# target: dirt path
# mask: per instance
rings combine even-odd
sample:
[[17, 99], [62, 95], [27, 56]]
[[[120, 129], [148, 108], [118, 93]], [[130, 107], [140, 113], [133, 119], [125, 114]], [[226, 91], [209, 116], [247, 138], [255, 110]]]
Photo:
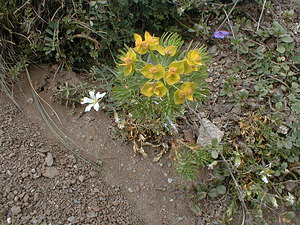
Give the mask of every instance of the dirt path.
[[2, 96], [1, 101], [1, 151], [0, 155], [1, 183], [1, 202], [3, 206], [1, 212], [1, 220], [6, 224], [131, 224], [168, 225], [175, 224], [188, 225], [197, 224], [196, 218], [189, 209], [189, 203], [178, 186], [182, 185], [182, 181], [174, 172], [172, 161], [166, 158], [155, 164], [149, 159], [144, 160], [139, 156], [135, 156], [130, 145], [124, 145], [120, 141], [112, 139], [109, 134], [111, 119], [101, 112], [94, 112], [81, 114], [83, 108], [71, 113], [67, 108], [51, 101], [51, 91], [52, 71], [45, 67], [29, 71], [36, 87], [43, 84], [43, 91], [39, 93], [57, 112], [62, 123], [61, 129], [77, 144], [85, 150], [84, 154], [90, 161], [101, 165], [101, 172], [96, 171], [93, 166], [81, 160], [53, 139], [47, 127], [40, 117], [32, 98], [30, 87], [26, 81], [22, 84], [22, 94], [17, 98], [25, 112], [21, 113]]

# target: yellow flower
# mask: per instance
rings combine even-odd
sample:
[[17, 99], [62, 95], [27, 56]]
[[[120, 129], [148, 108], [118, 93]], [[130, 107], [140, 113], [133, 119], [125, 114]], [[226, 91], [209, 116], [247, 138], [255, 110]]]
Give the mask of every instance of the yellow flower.
[[182, 104], [186, 101], [184, 100], [187, 99], [191, 101], [193, 101], [193, 95], [196, 84], [191, 82], [186, 82], [182, 84], [181, 89], [177, 90], [174, 94], [174, 98], [175, 104]]
[[141, 89], [141, 93], [146, 96], [149, 97], [150, 97], [155, 94], [160, 97], [163, 97], [168, 91], [168, 90], [164, 85], [162, 82], [158, 81], [156, 82], [149, 82], [145, 83]]
[[150, 33], [146, 31], [144, 37], [145, 35], [145, 40], [143, 41], [141, 36], [137, 34], [134, 34], [135, 43], [135, 47], [134, 50], [142, 55], [147, 53], [149, 49], [150, 50], [156, 50], [160, 52], [162, 55], [163, 50], [164, 50], [162, 46], [160, 45], [159, 44], [159, 37], [155, 37], [150, 35]]
[[173, 45], [166, 47], [163, 51], [163, 55], [161, 52], [162, 55], [173, 56], [176, 54], [177, 50], [177, 46], [174, 46]]
[[174, 62], [169, 65], [169, 67], [168, 71], [165, 72], [164, 76], [164, 80], [170, 85], [172, 85], [180, 81], [180, 75], [184, 73], [184, 62], [182, 61], [177, 61], [179, 62]]
[[133, 50], [133, 49], [130, 48], [128, 52], [127, 52], [125, 56], [121, 57], [121, 60], [124, 62], [118, 65], [121, 66], [123, 67], [124, 76], [127, 76], [133, 73], [134, 69], [134, 63], [136, 60], [136, 54]]
[[181, 61], [185, 62], [184, 63], [184, 73], [190, 73], [194, 71], [198, 71], [197, 65], [187, 59], [185, 59]]
[[196, 49], [189, 51], [187, 55], [187, 59], [191, 62], [197, 65], [203, 65], [202, 59], [202, 55], [203, 54], [199, 53], [199, 49]]
[[159, 64], [155, 66], [151, 64], [148, 64], [144, 66], [140, 71], [146, 78], [151, 79], [159, 80], [164, 76], [165, 70], [163, 66]]
[[173, 74], [169, 73], [165, 73], [164, 80], [170, 85], [172, 85], [178, 83], [180, 80], [180, 75], [176, 73]]

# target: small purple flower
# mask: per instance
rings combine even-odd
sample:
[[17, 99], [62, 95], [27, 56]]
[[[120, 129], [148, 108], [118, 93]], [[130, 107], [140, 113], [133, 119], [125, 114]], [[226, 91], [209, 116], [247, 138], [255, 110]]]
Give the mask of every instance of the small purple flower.
[[150, 58], [149, 63], [152, 64], [153, 64], [153, 62]]
[[213, 38], [214, 37], [215, 38], [222, 39], [229, 35], [231, 33], [227, 31], [218, 31], [214, 32]]

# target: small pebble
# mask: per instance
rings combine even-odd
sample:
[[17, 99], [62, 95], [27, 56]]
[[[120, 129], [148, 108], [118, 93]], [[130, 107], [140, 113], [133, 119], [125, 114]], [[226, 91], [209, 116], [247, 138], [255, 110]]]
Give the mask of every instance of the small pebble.
[[20, 206], [13, 206], [10, 210], [13, 216], [18, 215], [20, 212], [21, 214], [21, 210]]
[[52, 166], [54, 162], [52, 154], [48, 152], [46, 158], [45, 157], [45, 162], [48, 167]]
[[46, 167], [46, 169], [44, 173], [42, 175], [45, 177], [49, 178], [53, 178], [58, 175], [59, 175], [59, 172], [57, 168], [55, 167]]
[[74, 216], [69, 217], [67, 220], [69, 221], [67, 222], [74, 223], [75, 223], [76, 219]]
[[173, 179], [171, 178], [169, 178], [167, 179], [168, 183], [172, 183], [173, 181]]
[[32, 99], [31, 97], [27, 99], [27, 103], [30, 104], [34, 103], [33, 102], [33, 97]]
[[79, 181], [82, 182], [84, 181], [84, 176], [80, 175], [78, 178]]
[[29, 174], [25, 172], [24, 172], [21, 174], [22, 178], [26, 178]]
[[36, 218], [34, 216], [31, 220], [32, 225], [33, 224], [37, 224], [38, 222]]

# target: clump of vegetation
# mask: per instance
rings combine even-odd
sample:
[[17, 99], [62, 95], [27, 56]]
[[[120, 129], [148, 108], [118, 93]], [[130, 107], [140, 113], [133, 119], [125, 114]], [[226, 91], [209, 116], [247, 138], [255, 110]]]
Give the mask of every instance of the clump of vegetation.
[[78, 85], [70, 84], [67, 82], [64, 83], [64, 84], [57, 88], [59, 89], [54, 93], [54, 98], [64, 104], [65, 104], [66, 107], [71, 107], [69, 106], [75, 107], [75, 105], [81, 102], [81, 100], [83, 97], [88, 95], [88, 91], [91, 90], [95, 89], [95, 87], [93, 87], [90, 85], [86, 84], [82, 84]]
[[167, 130], [172, 130], [172, 126], [178, 117], [183, 116], [186, 107], [184, 103], [187, 101], [200, 101], [206, 98], [208, 91], [205, 80], [206, 76], [207, 62], [208, 58], [203, 47], [189, 47], [182, 50], [183, 41], [179, 35], [175, 33], [165, 33], [161, 38], [152, 36], [146, 31], [144, 40], [139, 34], [134, 34], [135, 40], [135, 48], [125, 48], [119, 57], [120, 58], [116, 72], [117, 76], [113, 90], [113, 97], [117, 107], [122, 110], [122, 116], [127, 118], [129, 114], [131, 123], [135, 125], [137, 129], [152, 131], [153, 133], [158, 134]]
[[[200, 200], [206, 198], [218, 199], [230, 193], [230, 199], [228, 203], [228, 208], [224, 216], [224, 222], [229, 223], [233, 219], [233, 215], [240, 203], [245, 216], [250, 217], [255, 224], [266, 224], [270, 217], [265, 215], [266, 208], [273, 213], [283, 223], [289, 223], [295, 215], [294, 210], [299, 210], [300, 204], [299, 173], [300, 141], [300, 123], [299, 98], [300, 94], [299, 61], [299, 42], [294, 37], [294, 22], [297, 17], [292, 9], [282, 14], [288, 22], [271, 21], [261, 24], [261, 19], [254, 21], [238, 9], [233, 7], [231, 18], [236, 18], [233, 26], [228, 17], [224, 18], [232, 35], [220, 45], [231, 46], [230, 51], [240, 62], [234, 63], [226, 73], [230, 75], [225, 81], [222, 89], [214, 91], [216, 95], [226, 99], [225, 103], [233, 103], [241, 111], [233, 119], [229, 117], [227, 122], [234, 126], [234, 129], [228, 129], [226, 137], [220, 145], [216, 145], [212, 151], [211, 146], [197, 146], [197, 154], [204, 154], [200, 157], [194, 157], [194, 151], [184, 151], [183, 157], [178, 159], [180, 172], [187, 177], [196, 177], [198, 170], [194, 167], [185, 165], [195, 165], [196, 158], [206, 157], [208, 149], [214, 161], [201, 161], [211, 169], [212, 178], [200, 187], [195, 186], [195, 194], [194, 199], [197, 205], [201, 208]], [[273, 7], [266, 1], [261, 1], [262, 12]], [[285, 207], [285, 211], [278, 213], [280, 207]], [[221, 191], [226, 190], [222, 195], [217, 191], [218, 187]], [[219, 152], [218, 157], [214, 159], [215, 151]], [[226, 189], [220, 187], [220, 185], [224, 185]]]
[[125, 43], [129, 44], [132, 40], [131, 38], [134, 32], [140, 32], [145, 28], [154, 32], [158, 32], [167, 27], [171, 30], [176, 28], [174, 24], [168, 21], [174, 21], [174, 17], [178, 17], [174, 10], [174, 6], [167, 2], [143, 0], [135, 1], [83, 1], [79, 0], [73, 1], [40, 1], [36, 0], [28, 1], [24, 0], [20, 1], [2, 1], [0, 3], [0, 43], [3, 48], [1, 53], [6, 61], [12, 65], [21, 59], [31, 63], [36, 62], [55, 62], [64, 63], [70, 70], [87, 69], [100, 63], [113, 64], [112, 58], [120, 47]]

